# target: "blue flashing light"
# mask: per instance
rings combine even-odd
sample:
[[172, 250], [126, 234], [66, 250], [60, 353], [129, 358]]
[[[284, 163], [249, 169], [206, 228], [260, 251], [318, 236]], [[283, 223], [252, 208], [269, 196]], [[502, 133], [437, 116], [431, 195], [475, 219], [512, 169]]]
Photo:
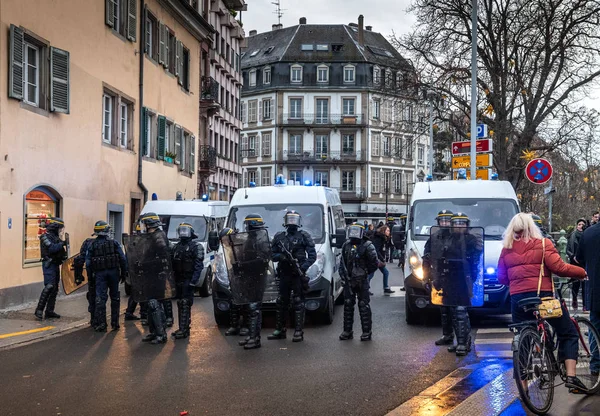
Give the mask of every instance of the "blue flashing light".
[[321, 183], [319, 182], [315, 182], [315, 184], [313, 185], [317, 186], [321, 186]]
[[458, 170], [457, 179], [467, 179], [467, 175], [466, 170], [465, 168], [461, 168], [459, 169]]
[[207, 201], [209, 200], [209, 195], [207, 194], [203, 194], [202, 197], [202, 201], [206, 202]]
[[499, 180], [498, 174], [497, 173], [493, 173], [491, 176], [491, 180]]
[[428, 174], [426, 178], [426, 181], [429, 182], [433, 181], [433, 178], [431, 174]]
[[275, 183], [275, 185], [285, 185], [286, 183], [284, 176], [282, 174], [278, 174]]
[[250, 182], [249, 185], [250, 188], [252, 188], [256, 187], [256, 183], [254, 182]]
[[304, 183], [305, 186], [312, 186], [312, 182], [309, 180], [305, 180]]
[[493, 275], [495, 272], [496, 271], [494, 267], [488, 267], [486, 270], [486, 274], [491, 275]]
[[157, 201], [158, 199], [158, 195], [155, 193], [152, 194], [152, 199], [153, 201]]

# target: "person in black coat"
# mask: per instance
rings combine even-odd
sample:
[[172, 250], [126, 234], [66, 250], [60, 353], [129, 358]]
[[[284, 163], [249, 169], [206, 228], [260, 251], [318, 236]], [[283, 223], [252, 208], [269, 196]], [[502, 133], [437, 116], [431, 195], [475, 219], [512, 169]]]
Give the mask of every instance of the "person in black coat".
[[[572, 232], [567, 245], [567, 256], [570, 264], [579, 265], [575, 260], [575, 257], [578, 251], [580, 240], [587, 225], [587, 222], [585, 218], [580, 218], [577, 222], [576, 229]], [[584, 301], [584, 311], [585, 309], [585, 299], [586, 295], [585, 290], [585, 284], [583, 284], [578, 280], [572, 283], [572, 308], [577, 311], [578, 307], [578, 297], [580, 286], [582, 290], [582, 298]]]
[[[580, 238], [575, 260], [578, 264], [586, 269], [589, 281], [583, 282], [588, 286], [587, 295], [584, 299], [584, 306], [590, 310], [590, 320], [597, 329], [600, 328], [600, 296], [597, 295], [600, 293], [600, 252], [597, 247], [600, 247], [600, 225], [596, 224], [586, 229]], [[592, 375], [597, 377], [600, 373], [600, 356], [597, 349], [592, 355], [590, 363], [590, 370]]]
[[[371, 239], [376, 250], [379, 262], [378, 268], [382, 272], [383, 276], [383, 285], [384, 293], [389, 294], [396, 292], [390, 289], [388, 280], [389, 278], [389, 272], [386, 266], [385, 258], [387, 247], [391, 240], [389, 228], [385, 225], [380, 226], [372, 236]], [[374, 272], [369, 274], [369, 282], [374, 276]]]

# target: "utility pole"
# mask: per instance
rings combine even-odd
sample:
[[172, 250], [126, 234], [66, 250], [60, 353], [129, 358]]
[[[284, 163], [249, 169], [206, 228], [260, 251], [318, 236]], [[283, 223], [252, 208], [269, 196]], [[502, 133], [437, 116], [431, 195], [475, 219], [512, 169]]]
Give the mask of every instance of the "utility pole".
[[477, 0], [472, 0], [472, 13], [471, 17], [472, 23], [472, 52], [471, 73], [472, 71], [471, 80], [471, 105], [470, 148], [470, 166], [471, 180], [476, 180], [476, 151], [477, 129], [477, 112], [476, 114], [477, 106]]
[[433, 105], [432, 101], [433, 97], [429, 96], [429, 117], [430, 115], [429, 122], [429, 146], [430, 150], [429, 155], [430, 173], [432, 178], [434, 178], [434, 172], [433, 155], [434, 151], [433, 140]]

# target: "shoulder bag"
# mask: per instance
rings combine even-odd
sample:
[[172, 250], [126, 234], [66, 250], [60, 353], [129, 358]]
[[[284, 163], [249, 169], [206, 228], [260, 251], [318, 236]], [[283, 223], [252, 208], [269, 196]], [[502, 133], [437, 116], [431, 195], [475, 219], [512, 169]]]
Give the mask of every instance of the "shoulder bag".
[[[542, 302], [539, 306], [539, 312], [541, 317], [545, 319], [558, 318], [562, 316], [562, 307], [559, 299], [555, 299], [555, 290], [554, 281], [551, 275], [552, 286], [552, 290], [553, 296], [549, 297], [541, 298]], [[542, 281], [544, 273], [545, 244], [545, 237], [542, 240], [543, 253], [542, 251], [542, 259], [539, 276], [537, 295], [539, 298], [541, 289]]]

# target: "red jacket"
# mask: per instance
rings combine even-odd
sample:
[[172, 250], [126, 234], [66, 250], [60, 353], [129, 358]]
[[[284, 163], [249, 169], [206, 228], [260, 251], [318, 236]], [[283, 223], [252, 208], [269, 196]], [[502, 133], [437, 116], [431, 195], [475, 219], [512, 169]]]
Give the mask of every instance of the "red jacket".
[[[498, 282], [509, 287], [511, 295], [526, 292], [537, 292], [540, 269], [542, 258], [542, 239], [533, 239], [526, 243], [522, 241], [514, 240], [512, 249], [503, 248], [498, 263]], [[550, 240], [545, 238], [544, 275], [542, 280], [541, 291], [552, 292], [551, 273], [564, 277], [570, 277], [583, 280], [586, 276], [585, 269], [564, 263], [556, 249]]]

